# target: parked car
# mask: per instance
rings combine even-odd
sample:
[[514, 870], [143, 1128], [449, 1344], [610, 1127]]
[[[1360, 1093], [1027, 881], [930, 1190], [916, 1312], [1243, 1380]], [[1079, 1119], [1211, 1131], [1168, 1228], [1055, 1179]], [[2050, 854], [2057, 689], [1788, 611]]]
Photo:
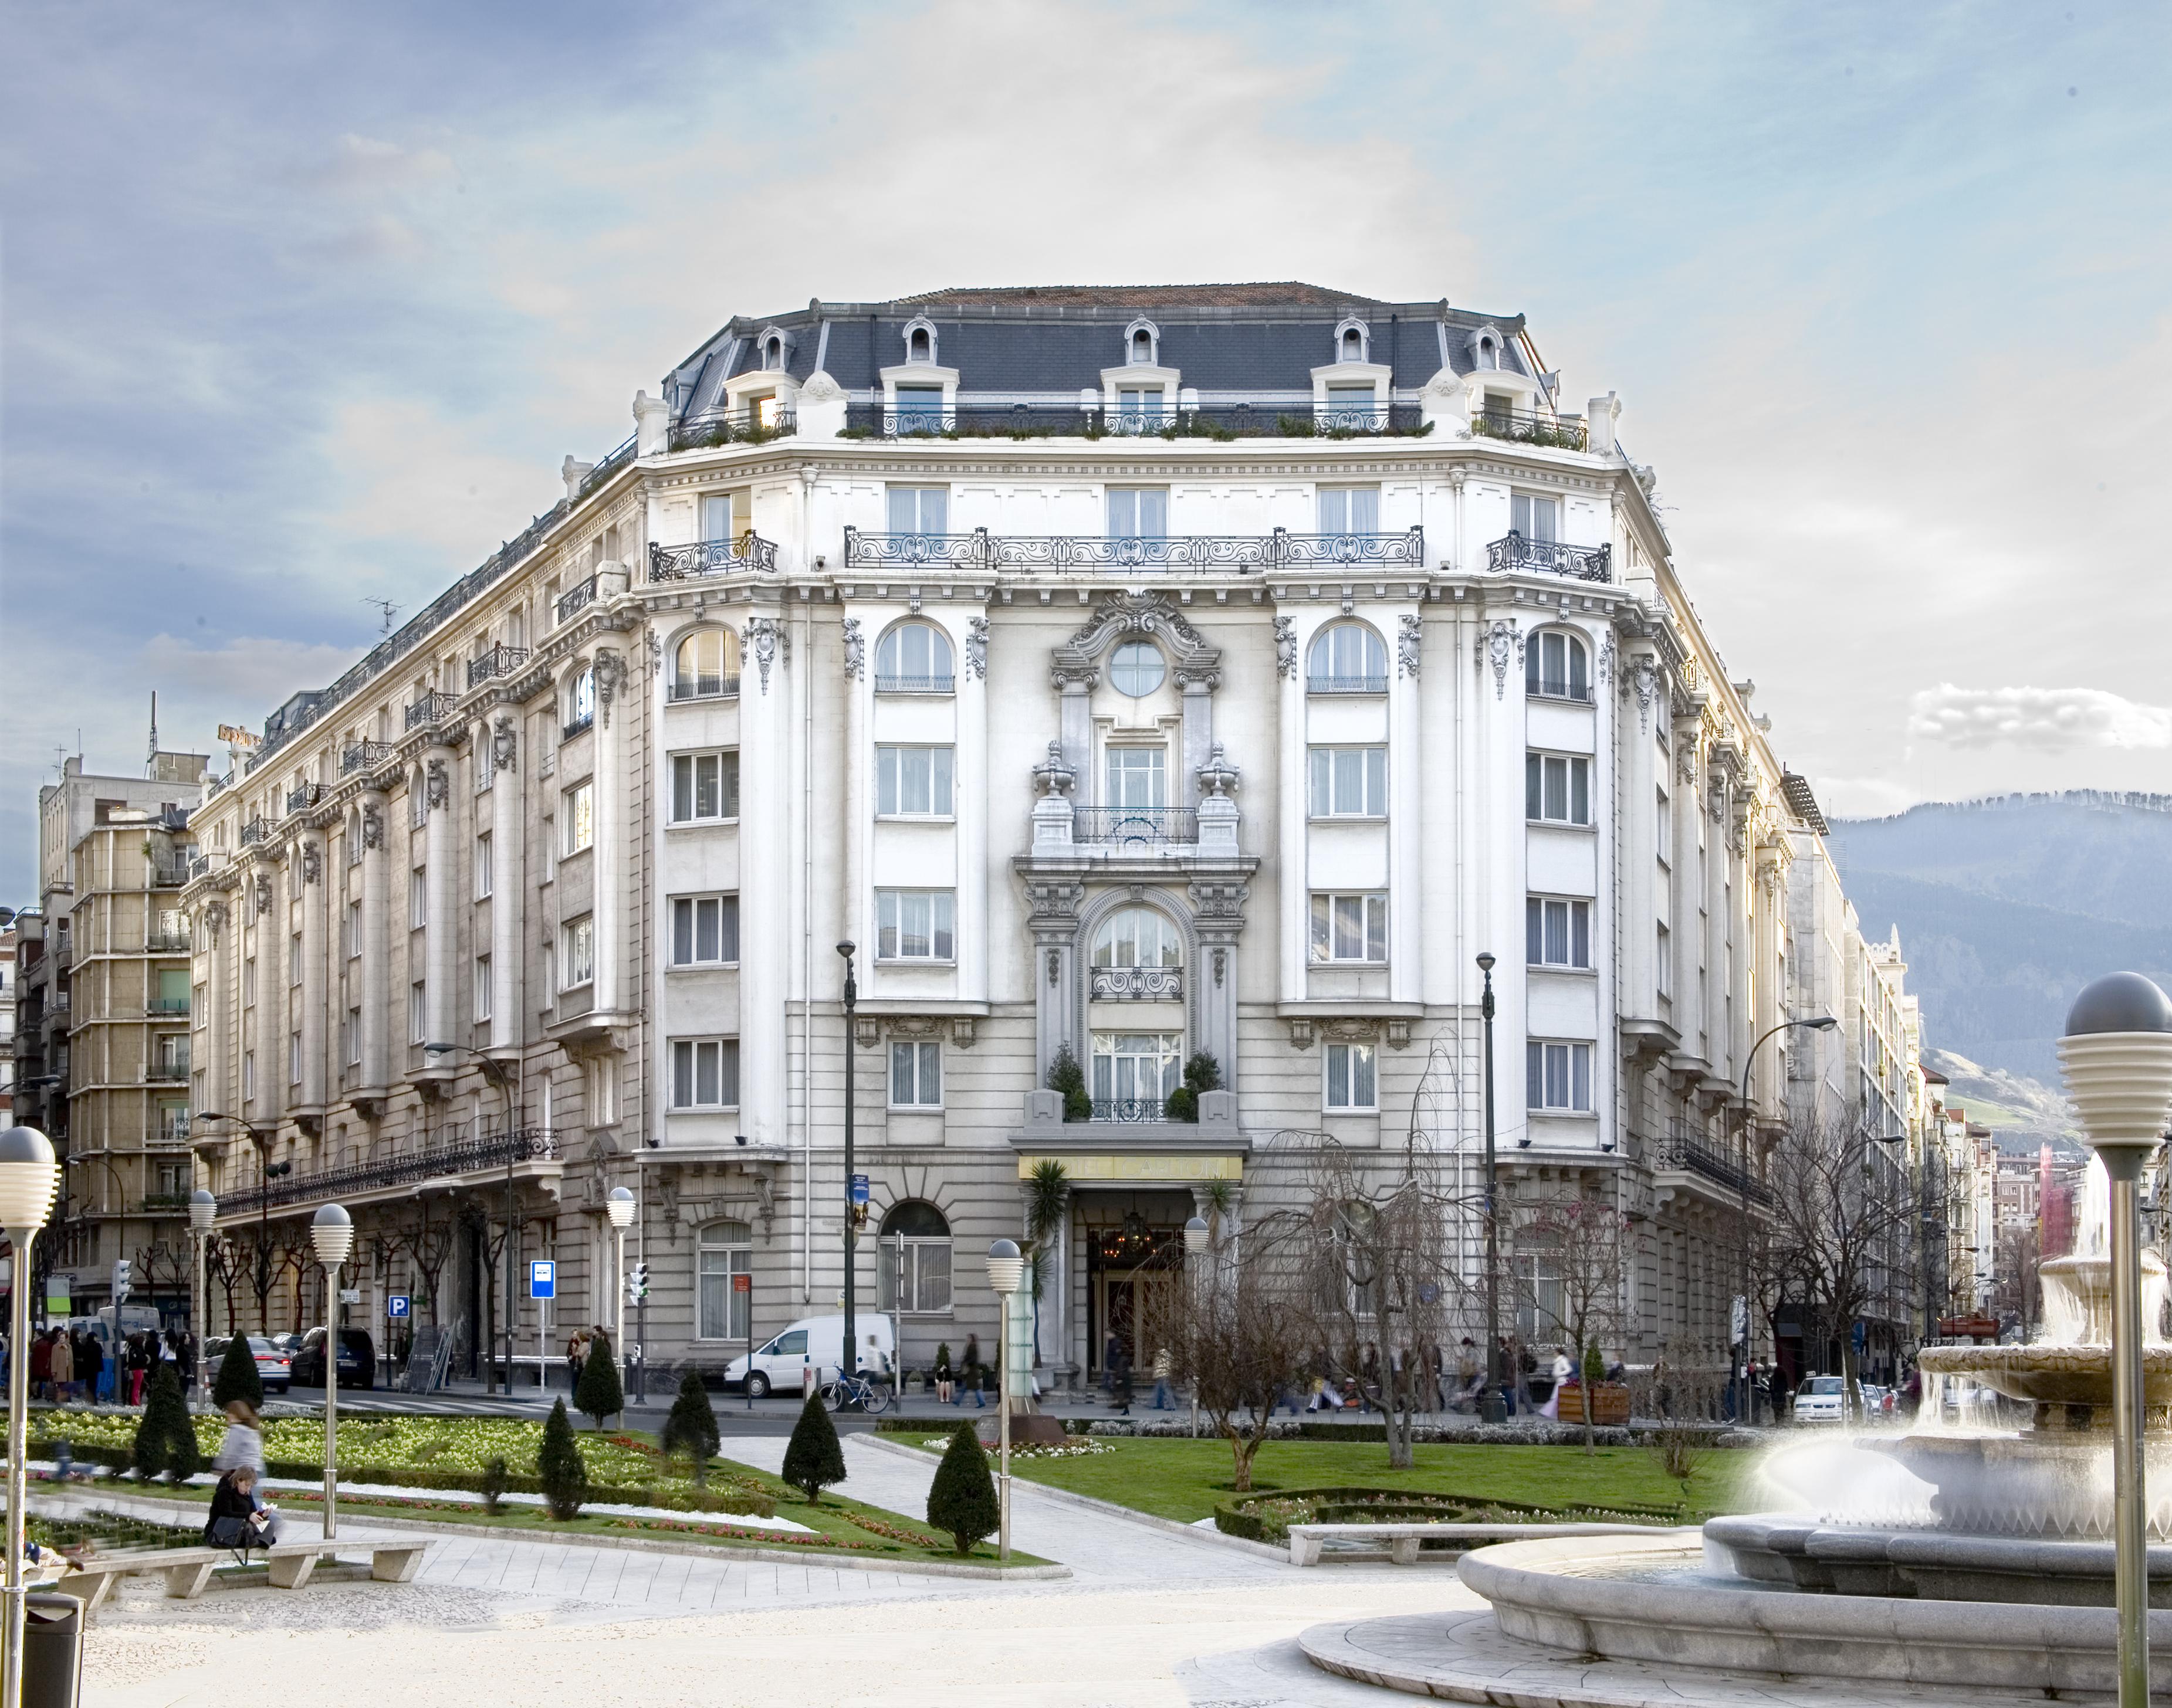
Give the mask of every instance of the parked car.
[[[353, 1327], [340, 1329], [338, 1359], [339, 1382], [341, 1388], [374, 1388], [376, 1357], [373, 1341], [368, 1332]], [[308, 1330], [292, 1357], [291, 1380], [304, 1386], [323, 1387], [325, 1330], [319, 1326]]]
[[1814, 1376], [1805, 1378], [1794, 1394], [1792, 1414], [1796, 1423], [1842, 1423], [1845, 1420], [1845, 1379], [1838, 1376]]
[[[288, 1391], [292, 1378], [290, 1356], [269, 1336], [253, 1335], [247, 1336], [260, 1379], [266, 1392], [283, 1394]], [[205, 1356], [214, 1378], [232, 1336], [208, 1337], [205, 1343]]]
[[[840, 1365], [843, 1340], [843, 1316], [840, 1313], [800, 1319], [750, 1355], [742, 1355], [726, 1367], [723, 1379], [728, 1388], [745, 1385], [753, 1398], [762, 1398], [776, 1389], [796, 1394], [801, 1390], [804, 1369], [814, 1367], [818, 1383], [834, 1376]], [[890, 1319], [871, 1312], [856, 1316], [856, 1326], [861, 1343], [858, 1367], [862, 1373], [880, 1379], [895, 1378], [894, 1350]]]

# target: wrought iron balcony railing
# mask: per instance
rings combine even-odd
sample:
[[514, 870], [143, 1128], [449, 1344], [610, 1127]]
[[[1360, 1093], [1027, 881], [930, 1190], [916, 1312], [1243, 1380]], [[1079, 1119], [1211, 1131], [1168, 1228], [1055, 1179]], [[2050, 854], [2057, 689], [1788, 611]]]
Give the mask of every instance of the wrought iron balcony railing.
[[1751, 1201], [1769, 1206], [1773, 1200], [1770, 1190], [1753, 1177], [1745, 1174], [1737, 1161], [1696, 1137], [1679, 1132], [1669, 1138], [1665, 1156], [1666, 1165], [1697, 1174], [1720, 1185], [1739, 1199], [1745, 1191]]
[[954, 679], [951, 674], [933, 675], [915, 675], [878, 673], [874, 679], [875, 691], [879, 694], [950, 695], [955, 692]]
[[373, 739], [363, 739], [347, 744], [341, 749], [341, 765], [342, 776], [348, 775], [386, 763], [392, 756], [393, 749], [391, 743]]
[[675, 546], [650, 545], [648, 580], [651, 584], [685, 580], [700, 577], [750, 572], [773, 572], [777, 567], [777, 545], [748, 530], [736, 540], [720, 540]]
[[993, 567], [993, 551], [985, 528], [968, 534], [865, 533], [848, 525], [845, 530], [845, 562], [847, 567], [893, 567], [904, 570], [949, 569], [985, 572]]
[[1266, 535], [1078, 536], [992, 534], [985, 528], [969, 534], [869, 533], [847, 527], [844, 563], [850, 568], [949, 569], [987, 572], [1002, 570], [1051, 572], [1231, 570], [1243, 574], [1313, 569], [1423, 567], [1423, 530], [1417, 526], [1399, 533], [1293, 534], [1280, 528]]
[[1415, 403], [1367, 408], [1319, 407], [1309, 399], [1285, 401], [1175, 407], [1156, 404], [1083, 408], [1076, 404], [975, 404], [886, 406], [872, 402], [847, 405], [845, 435], [849, 438], [1142, 438], [1232, 439], [1245, 438], [1419, 436], [1430, 431]]
[[1273, 534], [1270, 571], [1308, 567], [1340, 568], [1404, 567], [1417, 570], [1425, 564], [1422, 527], [1414, 526], [1401, 533], [1293, 534], [1277, 529]]
[[759, 407], [710, 411], [691, 416], [672, 427], [669, 443], [674, 451], [712, 448], [731, 443], [758, 443], [797, 433], [796, 410], [788, 405], [773, 405], [766, 409]]
[[1097, 1122], [1136, 1123], [1164, 1121], [1166, 1118], [1166, 1099], [1159, 1098], [1121, 1099], [1097, 1098], [1092, 1100], [1092, 1120]]
[[741, 677], [735, 674], [676, 679], [669, 685], [668, 699], [674, 702], [718, 698], [735, 698], [739, 695]]
[[1593, 691], [1588, 681], [1578, 682], [1560, 678], [1541, 676], [1535, 684], [1527, 684], [1527, 692], [1534, 697], [1568, 701], [1583, 704], [1593, 703]]
[[1610, 582], [1610, 545], [1578, 547], [1556, 541], [1530, 540], [1514, 532], [1487, 545], [1487, 569], [1495, 572], [1549, 573], [1600, 583]]
[[1306, 679], [1308, 693], [1314, 695], [1379, 695], [1387, 692], [1388, 677], [1383, 674], [1352, 675], [1309, 674]]
[[1093, 570], [1185, 572], [1223, 569], [1255, 573], [1268, 567], [1276, 545], [1271, 536], [992, 536], [989, 547], [995, 564], [1003, 568], [1045, 569], [1065, 574]]
[[1583, 417], [1556, 416], [1518, 411], [1488, 410], [1474, 416], [1471, 425], [1475, 435], [1503, 440], [1582, 451], [1588, 448], [1588, 427]]
[[457, 696], [442, 690], [429, 690], [405, 709], [405, 728], [410, 731], [421, 728], [436, 726], [452, 716], [458, 704]]
[[528, 658], [528, 649], [500, 643], [468, 663], [466, 675], [468, 687], [471, 690], [491, 679], [511, 676]]
[[[323, 798], [325, 789], [322, 784], [312, 781], [304, 783], [286, 796], [285, 809], [290, 814], [306, 810], [318, 804]], [[410, 727], [412, 728], [412, 708], [410, 708]]]
[[142, 1082], [146, 1083], [167, 1083], [187, 1081], [191, 1072], [190, 1057], [185, 1054], [153, 1058], [142, 1068]]
[[1182, 968], [1171, 966], [1095, 967], [1091, 969], [1091, 996], [1094, 1000], [1141, 1001], [1179, 1000], [1183, 995]]
[[1110, 846], [1159, 846], [1190, 844], [1197, 842], [1197, 813], [1192, 808], [1080, 806], [1073, 808], [1073, 841], [1084, 844]]
[[552, 1160], [555, 1156], [554, 1134], [548, 1129], [531, 1128], [465, 1139], [368, 1163], [290, 1175], [221, 1196], [218, 1210], [222, 1218], [245, 1217], [320, 1200], [383, 1190], [431, 1180], [507, 1170], [524, 1162]]
[[556, 621], [562, 623], [595, 599], [598, 588], [598, 576], [592, 574], [572, 588], [557, 599], [555, 607]]
[[637, 434], [609, 453], [582, 477], [575, 496], [575, 502], [594, 490], [635, 457], [637, 441]]
[[239, 833], [239, 844], [245, 846], [260, 844], [265, 840], [268, 824], [262, 815], [259, 814], [243, 823]]

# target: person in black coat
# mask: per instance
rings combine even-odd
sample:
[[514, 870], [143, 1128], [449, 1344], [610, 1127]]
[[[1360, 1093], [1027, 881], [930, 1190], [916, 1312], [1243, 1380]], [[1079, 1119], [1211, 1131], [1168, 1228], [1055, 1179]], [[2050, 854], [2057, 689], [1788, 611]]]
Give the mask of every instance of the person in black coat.
[[255, 1472], [253, 1466], [241, 1464], [225, 1472], [213, 1490], [203, 1535], [204, 1545], [232, 1548], [262, 1547], [273, 1539], [267, 1518], [260, 1516], [255, 1492]]

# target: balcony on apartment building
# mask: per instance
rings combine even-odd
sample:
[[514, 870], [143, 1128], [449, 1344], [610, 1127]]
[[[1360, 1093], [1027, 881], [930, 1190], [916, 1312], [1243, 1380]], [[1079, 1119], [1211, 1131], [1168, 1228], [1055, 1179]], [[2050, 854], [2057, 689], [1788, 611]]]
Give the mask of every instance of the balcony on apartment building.
[[458, 705], [457, 696], [447, 692], [434, 690], [424, 692], [418, 700], [405, 707], [404, 728], [408, 731], [438, 726], [451, 717]]
[[159, 1050], [146, 1061], [141, 1071], [142, 1082], [148, 1084], [164, 1083], [186, 1083], [191, 1073], [191, 1057], [187, 1050]]
[[793, 406], [770, 397], [739, 408], [719, 409], [692, 415], [671, 427], [669, 445], [673, 452], [712, 448], [730, 443], [759, 443], [797, 433], [797, 411]]
[[1124, 438], [1230, 441], [1243, 438], [1339, 438], [1419, 436], [1430, 431], [1417, 404], [1320, 404], [1309, 397], [1210, 405], [1123, 400], [1110, 406], [1098, 394], [1083, 393], [1076, 403], [943, 403], [933, 399], [924, 402], [847, 404], [844, 437], [850, 438]]
[[1470, 427], [1475, 436], [1548, 448], [1583, 451], [1589, 447], [1588, 422], [1581, 416], [1516, 411], [1503, 407], [1488, 406], [1473, 416]]
[[191, 873], [191, 861], [187, 854], [178, 850], [154, 852], [151, 863], [151, 876], [153, 885], [159, 887], [178, 887], [186, 883]]
[[1599, 583], [1610, 583], [1610, 544], [1584, 547], [1551, 540], [1528, 539], [1513, 530], [1509, 534], [1487, 545], [1487, 568], [1495, 573], [1543, 573]]
[[190, 953], [192, 945], [187, 932], [155, 932], [146, 934], [143, 953], [152, 955], [175, 955]]
[[752, 572], [773, 572], [777, 566], [777, 545], [748, 530], [734, 539], [708, 540], [674, 546], [650, 544], [648, 580], [653, 586], [712, 576]]
[[325, 792], [324, 784], [310, 781], [303, 784], [288, 792], [285, 798], [285, 811], [290, 815], [310, 809], [320, 803]]
[[239, 846], [248, 846], [261, 844], [265, 841], [268, 828], [267, 820], [260, 814], [246, 820], [240, 827], [238, 837]]
[[472, 690], [492, 679], [511, 677], [526, 661], [530, 654], [527, 648], [500, 643], [468, 663], [466, 672], [467, 686]]
[[972, 573], [1041, 573], [1061, 576], [1105, 575], [1129, 581], [1143, 573], [1266, 575], [1351, 569], [1423, 569], [1423, 532], [1419, 526], [1395, 533], [1298, 534], [1278, 528], [1261, 534], [997, 534], [984, 528], [965, 534], [863, 532], [849, 525], [845, 530], [845, 564], [847, 569], [912, 571], [947, 569]]
[[156, 1018], [184, 1018], [190, 1012], [191, 999], [187, 994], [173, 996], [156, 995], [148, 997], [143, 1010], [147, 1016]]
[[1657, 1154], [1659, 1171], [1685, 1174], [1704, 1186], [1708, 1196], [1713, 1186], [1720, 1189], [1719, 1197], [1739, 1207], [1746, 1192], [1750, 1202], [1770, 1206], [1773, 1200], [1770, 1190], [1752, 1174], [1745, 1174], [1737, 1154], [1714, 1146], [1700, 1132], [1678, 1119], [1671, 1123], [1669, 1134], [1664, 1145], [1653, 1146], [1640, 1139], [1637, 1142]]
[[369, 770], [389, 762], [394, 749], [390, 743], [375, 739], [360, 739], [345, 744], [341, 751], [341, 771], [343, 776]]
[[564, 1167], [555, 1133], [540, 1126], [427, 1144], [412, 1151], [335, 1168], [291, 1174], [271, 1181], [223, 1193], [218, 1200], [220, 1221], [239, 1221], [336, 1200], [349, 1206], [390, 1198], [409, 1199], [421, 1189], [434, 1185], [557, 1178]]

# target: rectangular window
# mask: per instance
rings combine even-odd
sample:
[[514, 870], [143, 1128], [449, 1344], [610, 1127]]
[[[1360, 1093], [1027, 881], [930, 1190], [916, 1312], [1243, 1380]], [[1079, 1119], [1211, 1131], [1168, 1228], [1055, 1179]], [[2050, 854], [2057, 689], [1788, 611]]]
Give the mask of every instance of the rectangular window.
[[1158, 540], [1167, 538], [1168, 488], [1161, 487], [1111, 487], [1107, 490], [1107, 532], [1111, 536]]
[[1327, 388], [1325, 423], [1331, 430], [1368, 432], [1374, 428], [1377, 395], [1375, 386], [1369, 384], [1330, 384]]
[[1587, 900], [1534, 897], [1527, 898], [1527, 961], [1531, 967], [1591, 968], [1591, 903]]
[[475, 845], [474, 867], [474, 897], [478, 900], [490, 897], [493, 893], [494, 877], [492, 839], [487, 832], [478, 836]]
[[675, 967], [735, 964], [739, 959], [739, 898], [735, 893], [718, 895], [676, 898], [672, 902], [671, 964]]
[[1091, 1091], [1096, 1120], [1161, 1120], [1168, 1097], [1179, 1085], [1184, 1043], [1181, 1033], [1135, 1034], [1099, 1032], [1094, 1033]]
[[1670, 932], [1664, 923], [1656, 925], [1656, 949], [1655, 970], [1657, 995], [1663, 997], [1670, 997], [1672, 949]]
[[422, 927], [427, 924], [427, 871], [422, 867], [411, 870], [409, 907], [411, 929]]
[[584, 782], [564, 792], [564, 809], [561, 816], [565, 835], [563, 851], [567, 857], [593, 847], [594, 838], [594, 783]]
[[1369, 1043], [1331, 1044], [1325, 1047], [1325, 1107], [1330, 1110], [1374, 1110], [1377, 1107], [1374, 1046]]
[[877, 1309], [908, 1314], [945, 1314], [951, 1309], [951, 1242], [948, 1238], [884, 1236], [881, 1241], [879, 1263]]
[[475, 958], [473, 981], [473, 1018], [478, 1022], [489, 1021], [492, 1017], [492, 994], [491, 972], [491, 959], [487, 954]]
[[243, 1093], [245, 1100], [253, 1099], [255, 1093], [255, 1056], [254, 1051], [245, 1051], [243, 1059]]
[[428, 1041], [426, 1030], [427, 1018], [426, 986], [423, 981], [416, 981], [410, 986], [409, 1029], [411, 1044], [421, 1044]]
[[671, 759], [670, 823], [683, 824], [735, 820], [739, 815], [739, 755], [736, 749], [710, 752], [674, 755]]
[[1108, 787], [1106, 806], [1137, 809], [1157, 809], [1166, 806], [1166, 749], [1158, 747], [1110, 747], [1105, 754]]
[[1526, 771], [1527, 817], [1531, 821], [1587, 826], [1591, 824], [1591, 760], [1588, 756], [1528, 754]]
[[563, 981], [561, 989], [570, 990], [593, 983], [594, 967], [594, 932], [592, 915], [567, 922], [562, 929], [561, 968]]
[[250, 956], [244, 960], [242, 993], [245, 1006], [252, 1006], [256, 999], [257, 964], [255, 956]]
[[948, 962], [954, 959], [954, 891], [887, 889], [877, 891], [878, 959], [881, 960], [922, 960]]
[[358, 958], [362, 954], [363, 937], [362, 904], [358, 900], [349, 903], [347, 912], [347, 953], [349, 959]]
[[290, 1085], [299, 1084], [302, 1075], [302, 1045], [301, 1034], [298, 1032], [290, 1032], [289, 1038], [288, 1065]]
[[[940, 534], [947, 532], [948, 487], [890, 486], [887, 490], [889, 530], [895, 534]], [[939, 417], [940, 391], [935, 396]]]
[[878, 746], [876, 749], [877, 808], [879, 816], [949, 817], [953, 814], [953, 748], [947, 746]]
[[890, 1104], [894, 1109], [938, 1108], [941, 1107], [941, 1045], [934, 1041], [895, 1041], [891, 1044]]
[[351, 1067], [360, 1064], [362, 1033], [360, 1007], [350, 1007], [343, 1025], [346, 1061]]
[[1532, 1040], [1527, 1044], [1527, 1104], [1530, 1110], [1585, 1113], [1592, 1111], [1592, 1045], [1588, 1043], [1551, 1043]]
[[1314, 747], [1309, 749], [1310, 785], [1310, 813], [1313, 817], [1384, 817], [1386, 811], [1386, 749], [1383, 746], [1363, 747]]
[[1559, 501], [1555, 498], [1515, 492], [1512, 497], [1511, 529], [1528, 541], [1553, 542], [1558, 539]]
[[1664, 787], [1657, 791], [1656, 808], [1656, 850], [1659, 860], [1663, 866], [1671, 866], [1673, 857], [1673, 828], [1669, 796]]
[[289, 982], [291, 986], [299, 986], [303, 980], [303, 933], [296, 932], [290, 936]]
[[740, 489], [734, 491], [705, 495], [702, 501], [702, 536], [704, 542], [725, 542], [737, 540], [751, 528], [750, 489]]
[[1387, 896], [1384, 894], [1340, 894], [1314, 893], [1311, 897], [1310, 959], [1314, 964], [1337, 963], [1384, 964], [1387, 959], [1386, 941]]
[[1322, 487], [1318, 490], [1319, 531], [1324, 534], [1364, 534], [1376, 533], [1379, 528], [1379, 490], [1378, 486]]
[[739, 1102], [739, 1045], [738, 1039], [677, 1039], [672, 1043], [671, 1108], [680, 1110], [737, 1108]]
[[940, 385], [919, 385], [899, 384], [895, 389], [895, 431], [900, 434], [917, 433], [929, 434], [941, 432], [944, 422], [944, 388]]
[[1159, 385], [1146, 387], [1119, 387], [1116, 395], [1116, 412], [1110, 425], [1119, 430], [1141, 431], [1157, 428], [1169, 419], [1165, 388]]

